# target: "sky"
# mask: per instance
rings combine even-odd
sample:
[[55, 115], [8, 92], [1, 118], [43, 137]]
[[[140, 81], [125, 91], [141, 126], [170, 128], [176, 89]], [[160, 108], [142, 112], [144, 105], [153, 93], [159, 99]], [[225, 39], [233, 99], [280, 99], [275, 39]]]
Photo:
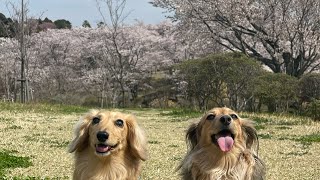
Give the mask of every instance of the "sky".
[[[28, 7], [30, 12], [29, 13], [32, 17], [44, 19], [46, 16], [53, 21], [59, 19], [65, 19], [71, 22], [73, 26], [81, 26], [84, 20], [88, 20], [91, 25], [94, 26], [103, 19], [102, 18], [97, 9], [96, 2], [95, 0], [23, 0], [29, 2]], [[152, 5], [148, 3], [151, 0], [127, 0], [126, 8], [125, 12], [130, 13], [126, 19], [126, 23], [131, 23], [137, 20], [142, 21], [147, 24], [155, 24], [165, 20], [165, 14], [163, 13], [165, 10], [158, 8], [153, 7]], [[10, 14], [6, 5], [9, 1], [14, 3], [19, 6], [22, 0], [0, 0], [0, 12], [4, 14], [9, 18]], [[103, 12], [107, 12], [106, 10]]]

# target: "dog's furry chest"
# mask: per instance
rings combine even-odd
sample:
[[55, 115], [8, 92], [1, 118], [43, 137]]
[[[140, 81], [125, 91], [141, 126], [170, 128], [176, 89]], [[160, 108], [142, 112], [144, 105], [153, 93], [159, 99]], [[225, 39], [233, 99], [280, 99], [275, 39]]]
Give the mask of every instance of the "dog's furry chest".
[[[94, 158], [98, 158], [94, 156], [85, 156], [78, 154], [78, 159], [76, 159], [76, 164], [74, 174], [74, 180], [114, 180], [114, 179], [121, 180], [127, 180], [136, 179], [136, 177], [139, 171], [139, 167], [140, 167], [138, 163], [134, 163], [134, 160], [131, 161], [131, 163], [128, 163], [120, 158], [110, 158], [110, 160], [106, 161], [101, 161]], [[127, 164], [132, 164], [133, 162], [134, 166], [130, 166]]]
[[199, 161], [198, 157], [192, 157], [198, 159], [189, 161], [189, 166], [183, 173], [183, 179], [186, 180], [223, 180], [251, 180], [253, 171], [254, 164], [254, 159], [252, 155], [246, 154], [241, 154], [243, 155], [237, 158], [224, 159], [214, 164], [213, 161], [204, 161], [204, 159]]
[[241, 154], [238, 160], [235, 164], [233, 164], [229, 162], [230, 163], [229, 165], [227, 161], [224, 167], [219, 167], [214, 169], [209, 173], [211, 178], [210, 179], [232, 180], [251, 180], [251, 175], [253, 171], [254, 163], [255, 161], [253, 157], [250, 153], [244, 153], [242, 154]]
[[231, 169], [225, 169], [217, 168], [205, 173], [208, 175], [208, 178], [205, 179], [216, 180], [250, 180], [251, 178], [247, 176], [249, 168], [247, 164], [238, 164], [238, 165], [234, 167]]
[[99, 165], [95, 165], [95, 167], [92, 167], [86, 166], [86, 168], [82, 168], [76, 169], [79, 171], [78, 174], [81, 174], [81, 178], [83, 179], [98, 180], [108, 180], [117, 179], [126, 180], [128, 176], [125, 168], [121, 166], [114, 167]]
[[208, 171], [202, 171], [197, 167], [192, 167], [192, 171], [191, 169], [193, 179], [200, 180], [250, 180], [251, 178], [247, 176], [249, 168], [248, 169], [248, 165], [240, 164], [230, 169], [227, 169], [219, 167], [213, 169]]

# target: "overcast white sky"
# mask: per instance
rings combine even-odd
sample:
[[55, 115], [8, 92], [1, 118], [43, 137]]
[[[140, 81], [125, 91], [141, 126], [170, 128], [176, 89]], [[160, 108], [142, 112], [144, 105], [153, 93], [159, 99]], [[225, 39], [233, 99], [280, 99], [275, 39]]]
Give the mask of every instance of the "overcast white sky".
[[[73, 26], [81, 26], [84, 20], [88, 20], [93, 27], [102, 19], [99, 13], [98, 13], [95, 0], [28, 0], [24, 0], [29, 2], [30, 15], [37, 18], [41, 16], [42, 20], [46, 17], [52, 20], [63, 19], [69, 20]], [[136, 19], [140, 20], [148, 24], [153, 24], [158, 23], [165, 20], [164, 9], [154, 8], [151, 4], [147, 3], [151, 0], [127, 0], [126, 11], [131, 12], [129, 17], [126, 19], [127, 23], [131, 23]], [[6, 2], [10, 1], [18, 5], [22, 0], [0, 0], [0, 12], [4, 14], [8, 17], [9, 15], [8, 10], [6, 6]]]

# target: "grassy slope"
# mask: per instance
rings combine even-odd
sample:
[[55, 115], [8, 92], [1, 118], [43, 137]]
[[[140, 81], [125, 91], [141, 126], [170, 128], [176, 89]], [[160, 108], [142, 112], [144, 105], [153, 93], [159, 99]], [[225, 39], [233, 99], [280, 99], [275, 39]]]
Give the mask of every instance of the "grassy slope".
[[[0, 152], [10, 152], [11, 156], [25, 157], [33, 164], [29, 167], [23, 166], [13, 166], [14, 168], [0, 169], [0, 173], [3, 170], [7, 177], [30, 177], [44, 177], [60, 179], [70, 179], [72, 171], [72, 155], [67, 153], [67, 145], [72, 138], [73, 134], [73, 127], [83, 112], [88, 110], [85, 108], [61, 106], [39, 105], [0, 104]], [[279, 179], [320, 179], [320, 168], [317, 166], [320, 161], [320, 123], [316, 123], [304, 118], [290, 117], [278, 115], [250, 114], [242, 114], [242, 117], [246, 117], [256, 121], [259, 130], [260, 142], [260, 155], [267, 165], [268, 171], [268, 179], [274, 180]], [[144, 163], [144, 169], [140, 179], [179, 179], [178, 175], [175, 170], [186, 151], [186, 147], [184, 138], [186, 129], [190, 122], [186, 119], [191, 119], [202, 115], [193, 112], [183, 111], [166, 111], [149, 109], [147, 110], [120, 110], [122, 111], [135, 114], [148, 135], [150, 159]]]

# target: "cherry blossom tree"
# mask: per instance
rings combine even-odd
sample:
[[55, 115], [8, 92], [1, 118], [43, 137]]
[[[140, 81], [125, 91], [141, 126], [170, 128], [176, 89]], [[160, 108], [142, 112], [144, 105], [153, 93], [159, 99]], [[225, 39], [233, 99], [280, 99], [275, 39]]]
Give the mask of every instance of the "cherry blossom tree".
[[320, 69], [319, 55], [320, 49], [320, 1], [316, 0], [268, 0], [264, 1], [256, 0], [213, 0], [215, 1], [199, 0], [194, 1], [188, 0], [153, 0], [152, 5], [159, 7], [164, 8], [173, 14], [171, 17], [177, 24], [180, 30], [186, 31], [188, 30], [199, 36], [200, 34], [208, 39], [211, 38], [211, 42], [218, 44], [230, 51], [240, 51], [256, 59], [269, 67], [272, 71], [277, 73], [282, 72], [293, 76], [300, 77], [306, 73]]
[[51, 101], [58, 101], [75, 93], [79, 87], [79, 77], [80, 65], [81, 48], [82, 40], [74, 30], [64, 30], [52, 29], [31, 35], [30, 43], [27, 44], [29, 50], [28, 52], [29, 66], [27, 75], [30, 80], [30, 87], [34, 93], [34, 97], [37, 99]]
[[[14, 62], [14, 64], [20, 63], [20, 77], [15, 76], [15, 80], [20, 82], [20, 102], [24, 103], [25, 102], [29, 101], [29, 97], [31, 92], [29, 85], [30, 80], [28, 78], [28, 61], [29, 63], [28, 54], [28, 43], [30, 43], [30, 36], [35, 30], [37, 23], [34, 19], [30, 17], [29, 13], [29, 9], [28, 7], [29, 1], [22, 0], [17, 4], [11, 1], [7, 1], [6, 4], [10, 18], [11, 22], [9, 28], [6, 29], [8, 35], [13, 44], [19, 43], [15, 47], [17, 50], [11, 50], [15, 52], [18, 51], [20, 54], [12, 54], [10, 59], [19, 60], [19, 62]], [[17, 102], [17, 92], [18, 91], [14, 90], [14, 98]], [[17, 88], [16, 82], [14, 82], [14, 87]], [[12, 71], [16, 74], [16, 70]]]
[[[132, 24], [127, 24], [121, 23], [116, 27], [106, 23], [102, 27], [94, 28], [54, 29], [49, 29], [36, 33], [28, 34], [25, 47], [26, 51], [27, 66], [26, 71], [26, 79], [28, 79], [28, 90], [31, 100], [35, 101], [39, 101], [82, 104], [86, 98], [99, 100], [102, 107], [106, 105], [114, 107], [121, 106], [127, 106], [145, 93], [148, 93], [150, 89], [156, 89], [150, 80], [159, 73], [184, 59], [188, 46], [176, 41], [178, 39], [172, 30], [174, 27], [173, 23], [165, 22], [155, 25], [147, 25], [138, 21]], [[8, 98], [14, 91], [17, 95], [16, 89], [19, 70], [19, 56], [13, 50], [17, 46], [18, 41], [14, 39], [6, 39], [1, 41], [1, 52], [7, 52], [1, 54], [0, 58], [1, 62], [0, 68], [1, 74], [0, 78], [6, 88], [1, 88], [0, 93]], [[165, 78], [170, 78], [171, 72], [165, 72]], [[12, 67], [16, 67], [13, 72]]]
[[137, 22], [136, 24], [132, 25], [125, 24], [124, 21], [128, 14], [125, 14], [125, 10], [126, 0], [97, 0], [97, 6], [105, 24], [101, 28], [107, 29], [105, 34], [102, 39], [104, 42], [104, 48], [101, 49], [102, 58], [106, 68], [107, 68], [113, 79], [117, 84], [120, 90], [120, 106], [124, 106], [128, 100], [132, 101], [136, 96], [137, 87], [139, 83], [143, 79], [143, 75], [150, 70], [150, 65], [154, 64], [152, 60], [153, 58], [149, 50], [155, 47], [158, 39], [157, 32], [153, 31], [141, 22]]
[[16, 100], [17, 86], [16, 81], [18, 77], [19, 70], [18, 61], [19, 54], [18, 47], [19, 46], [17, 41], [7, 38], [0, 38], [0, 85], [1, 83], [0, 94], [2, 95], [1, 99], [12, 101]]

